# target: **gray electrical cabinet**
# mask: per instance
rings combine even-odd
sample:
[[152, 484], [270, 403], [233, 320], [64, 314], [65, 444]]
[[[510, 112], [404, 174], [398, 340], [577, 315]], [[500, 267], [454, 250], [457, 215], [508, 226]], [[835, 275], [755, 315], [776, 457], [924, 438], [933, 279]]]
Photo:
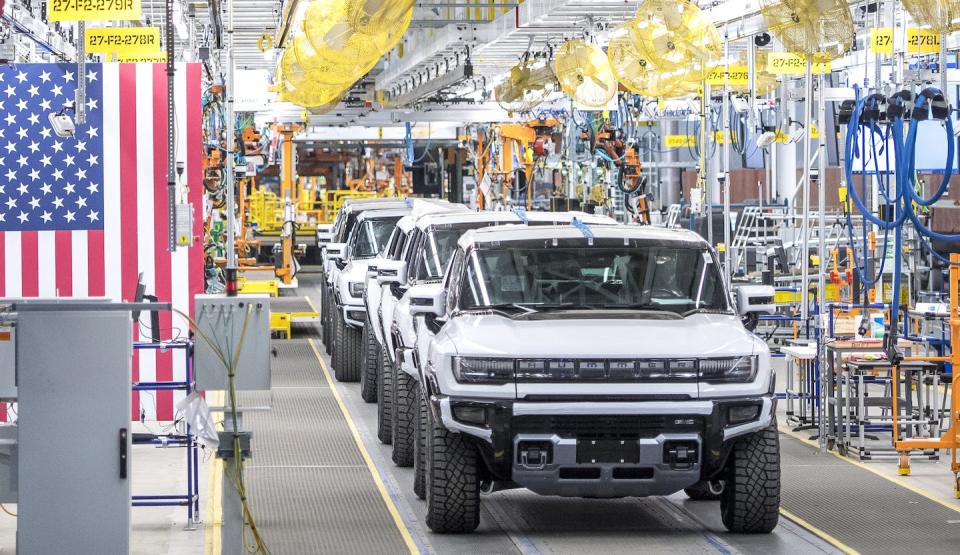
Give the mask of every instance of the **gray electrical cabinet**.
[[26, 303], [18, 303], [16, 356], [19, 409], [18, 427], [19, 487], [17, 552], [25, 555], [62, 553], [83, 554], [129, 553], [130, 522], [130, 446], [132, 323], [130, 311], [97, 310], [96, 306], [57, 310], [30, 310]]
[[240, 390], [269, 390], [271, 385], [271, 357], [269, 296], [249, 295], [230, 297], [219, 295], [195, 295], [195, 318], [198, 329], [195, 345], [194, 372], [197, 390], [227, 390], [229, 385], [226, 366], [220, 354], [230, 363], [237, 361], [235, 372], [236, 388]]

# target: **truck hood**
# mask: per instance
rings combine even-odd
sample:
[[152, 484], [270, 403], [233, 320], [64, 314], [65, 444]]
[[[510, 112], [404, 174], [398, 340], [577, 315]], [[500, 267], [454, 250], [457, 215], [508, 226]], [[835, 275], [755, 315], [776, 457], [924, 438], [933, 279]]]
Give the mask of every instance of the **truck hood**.
[[759, 353], [767, 348], [761, 340], [743, 327], [737, 316], [724, 314], [694, 314], [682, 319], [662, 318], [639, 318], [626, 312], [592, 312], [581, 316], [570, 312], [545, 319], [513, 319], [497, 314], [461, 314], [451, 319], [444, 334], [452, 340], [457, 354], [468, 356], [492, 356], [569, 358], [685, 358], [739, 356]]

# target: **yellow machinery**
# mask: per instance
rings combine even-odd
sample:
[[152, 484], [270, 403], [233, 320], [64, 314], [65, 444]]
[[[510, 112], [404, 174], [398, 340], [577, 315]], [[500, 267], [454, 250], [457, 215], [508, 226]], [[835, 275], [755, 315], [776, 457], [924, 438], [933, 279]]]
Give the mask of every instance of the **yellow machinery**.
[[960, 329], [960, 300], [957, 293], [960, 288], [960, 254], [952, 253], [950, 257], [949, 280], [950, 310], [948, 322], [950, 327], [951, 344], [953, 348], [951, 354], [946, 356], [916, 356], [904, 357], [903, 361], [923, 361], [937, 363], [949, 363], [952, 368], [951, 396], [948, 421], [950, 427], [938, 438], [901, 438], [898, 421], [899, 417], [898, 397], [899, 371], [895, 368], [892, 382], [893, 443], [900, 456], [899, 471], [901, 475], [909, 474], [910, 466], [908, 452], [912, 450], [944, 449], [951, 451], [951, 469], [954, 474], [954, 492], [956, 497], [960, 498], [960, 462], [957, 451], [960, 445], [960, 374], [957, 370], [960, 366]]

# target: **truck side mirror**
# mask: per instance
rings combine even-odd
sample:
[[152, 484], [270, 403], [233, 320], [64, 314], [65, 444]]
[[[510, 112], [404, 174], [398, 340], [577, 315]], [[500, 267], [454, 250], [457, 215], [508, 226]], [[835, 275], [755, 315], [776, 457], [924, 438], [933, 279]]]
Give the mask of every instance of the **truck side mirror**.
[[378, 274], [377, 279], [378, 284], [404, 283], [406, 280], [406, 263], [403, 261], [396, 261], [390, 260], [379, 263], [377, 269]]
[[734, 288], [738, 312], [742, 317], [751, 314], [774, 314], [776, 311], [776, 306], [774, 298], [775, 291], [773, 286], [763, 285], [742, 285]]
[[411, 315], [432, 315], [438, 317], [445, 315], [445, 291], [441, 284], [431, 283], [413, 286], [407, 293], [409, 297]]

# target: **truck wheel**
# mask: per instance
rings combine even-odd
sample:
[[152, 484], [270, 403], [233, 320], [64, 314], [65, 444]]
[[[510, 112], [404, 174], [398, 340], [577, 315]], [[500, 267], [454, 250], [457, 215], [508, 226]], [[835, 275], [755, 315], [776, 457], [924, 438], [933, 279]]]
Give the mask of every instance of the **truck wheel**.
[[733, 533], [769, 533], [777, 526], [779, 515], [781, 476], [778, 432], [774, 425], [765, 429], [737, 439], [731, 451], [728, 461], [728, 480], [719, 500], [723, 524]]
[[426, 433], [428, 424], [427, 419], [427, 402], [423, 388], [418, 386], [416, 395], [417, 405], [417, 410], [416, 435], [414, 446], [414, 482], [413, 489], [418, 498], [425, 499], [426, 495], [426, 487], [425, 478], [426, 462], [425, 458], [426, 446]]
[[333, 364], [335, 376], [339, 379], [340, 368], [343, 362], [341, 349], [342, 341], [342, 327], [338, 313], [336, 311], [330, 315], [330, 342], [327, 348], [331, 355], [331, 364]]
[[721, 495], [725, 488], [725, 481], [719, 481], [703, 480], [684, 490], [684, 491], [690, 499], [697, 500], [712, 501], [719, 500]]
[[386, 354], [385, 350], [381, 350], [381, 354], [379, 358], [377, 387], [378, 409], [378, 427], [377, 434], [381, 443], [389, 445], [392, 441], [392, 404], [393, 400], [392, 385], [392, 368]]
[[332, 324], [330, 316], [331, 316], [331, 305], [325, 284], [321, 285], [321, 325], [322, 329], [321, 338], [324, 345], [332, 355], [331, 344], [332, 335], [331, 334]]
[[392, 432], [392, 459], [397, 466], [404, 467], [411, 467], [414, 463], [414, 445], [416, 436], [417, 404], [417, 381], [410, 374], [397, 367], [394, 371], [393, 395], [394, 393]]
[[374, 333], [372, 332], [370, 319], [367, 318], [363, 331], [362, 343], [363, 347], [363, 354], [361, 358], [360, 385], [361, 383], [361, 397], [365, 402], [370, 403], [376, 402], [377, 398], [377, 372], [378, 344]]
[[479, 523], [479, 512], [480, 498], [478, 472], [478, 457], [475, 447], [466, 441], [461, 434], [452, 433], [434, 420], [432, 411], [428, 410], [428, 422], [426, 438], [426, 492], [427, 512], [426, 521], [429, 528], [435, 533], [461, 533], [474, 531]]
[[343, 382], [356, 382], [360, 379], [361, 334], [361, 330], [347, 326], [341, 316], [339, 329], [342, 329], [342, 338], [337, 347], [341, 354], [340, 359], [342, 364], [338, 367], [337, 380]]

